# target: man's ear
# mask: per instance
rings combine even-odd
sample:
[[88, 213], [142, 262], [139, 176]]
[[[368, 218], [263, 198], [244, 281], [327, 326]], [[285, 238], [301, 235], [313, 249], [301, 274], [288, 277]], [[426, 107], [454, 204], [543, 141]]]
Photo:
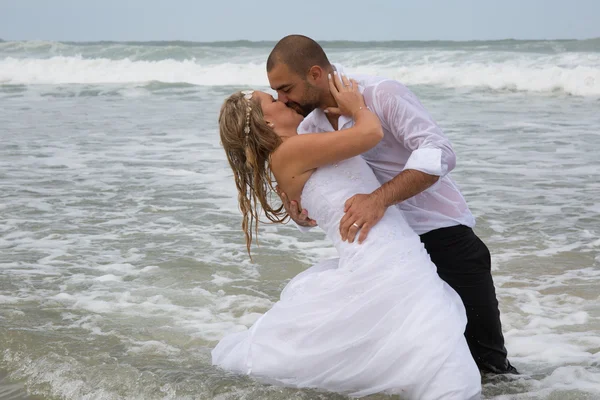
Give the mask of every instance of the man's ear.
[[314, 83], [318, 82], [323, 79], [325, 72], [320, 66], [316, 65], [310, 68], [307, 76], [309, 82]]

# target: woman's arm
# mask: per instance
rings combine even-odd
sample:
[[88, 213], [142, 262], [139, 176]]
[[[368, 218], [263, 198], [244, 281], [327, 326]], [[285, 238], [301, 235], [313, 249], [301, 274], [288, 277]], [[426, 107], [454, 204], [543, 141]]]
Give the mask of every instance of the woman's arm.
[[333, 163], [356, 156], [374, 147], [383, 137], [383, 131], [378, 117], [366, 107], [362, 95], [359, 91], [357, 82], [348, 80], [343, 76], [344, 83], [337, 75], [329, 79], [330, 89], [337, 102], [341, 112], [346, 115], [351, 115], [355, 122], [353, 127], [338, 131], [298, 135], [288, 139], [283, 143], [279, 147], [272, 155], [272, 164], [274, 168], [281, 172], [285, 171], [285, 175], [295, 176], [322, 166]]

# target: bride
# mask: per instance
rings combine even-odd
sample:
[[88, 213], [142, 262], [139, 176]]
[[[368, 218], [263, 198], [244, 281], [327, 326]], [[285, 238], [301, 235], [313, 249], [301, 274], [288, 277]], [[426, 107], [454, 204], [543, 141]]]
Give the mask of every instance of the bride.
[[400, 394], [402, 398], [424, 400], [432, 399], [457, 400], [479, 399], [481, 391], [480, 375], [464, 337], [466, 315], [461, 299], [438, 275], [418, 236], [409, 226], [397, 208], [390, 207], [363, 244], [342, 241], [338, 228], [346, 199], [356, 194], [373, 192], [380, 185], [371, 169], [359, 155], [375, 146], [384, 137], [379, 120], [366, 106], [355, 81], [335, 75], [329, 77], [330, 89], [344, 115], [353, 116], [355, 123], [352, 128], [333, 132], [297, 135], [297, 128], [303, 117], [266, 93], [255, 91], [233, 93], [223, 104], [219, 118], [220, 137], [235, 178], [248, 251], [257, 228], [260, 207], [272, 222], [284, 222], [286, 212], [269, 204], [267, 197], [273, 188], [271, 174], [289, 198], [299, 199], [336, 247], [340, 263], [324, 263], [310, 268], [291, 280], [282, 292], [280, 300], [246, 331], [226, 335], [212, 351], [213, 364], [225, 369], [248, 375], [263, 382], [297, 388], [314, 388], [360, 397], [375, 393]]

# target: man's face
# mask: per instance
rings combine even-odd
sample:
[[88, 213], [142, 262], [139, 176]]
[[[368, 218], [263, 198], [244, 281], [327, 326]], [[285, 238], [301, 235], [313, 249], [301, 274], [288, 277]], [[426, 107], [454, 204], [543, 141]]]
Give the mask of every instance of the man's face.
[[290, 70], [286, 64], [282, 63], [278, 63], [267, 73], [271, 88], [277, 92], [278, 96], [278, 100], [284, 103], [289, 107], [293, 109], [301, 115], [305, 117], [321, 104], [321, 92], [319, 88], [309, 82], [308, 76], [301, 76]]

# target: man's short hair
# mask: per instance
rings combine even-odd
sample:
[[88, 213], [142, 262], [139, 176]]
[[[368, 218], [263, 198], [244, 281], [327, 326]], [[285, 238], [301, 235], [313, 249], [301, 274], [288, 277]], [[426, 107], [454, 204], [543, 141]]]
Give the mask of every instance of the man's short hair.
[[279, 62], [287, 65], [290, 70], [304, 78], [312, 66], [316, 65], [328, 70], [331, 65], [323, 49], [317, 42], [310, 38], [302, 35], [290, 35], [281, 39], [275, 46], [271, 52], [267, 60], [267, 72], [270, 72]]

